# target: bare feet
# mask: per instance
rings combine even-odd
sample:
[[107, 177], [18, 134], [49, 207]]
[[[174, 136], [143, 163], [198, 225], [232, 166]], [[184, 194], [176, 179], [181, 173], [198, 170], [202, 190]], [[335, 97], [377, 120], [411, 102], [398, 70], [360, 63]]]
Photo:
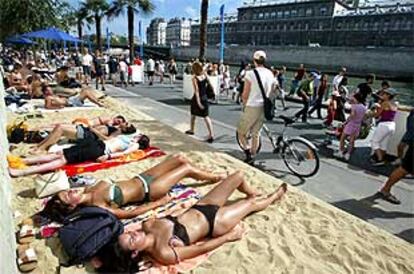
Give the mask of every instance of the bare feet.
[[18, 176], [23, 176], [24, 174], [24, 172], [22, 170], [18, 169], [8, 168], [10, 176], [13, 178], [20, 177]]
[[287, 184], [285, 183], [283, 183], [275, 192], [269, 195], [269, 197], [272, 197], [272, 204], [274, 204], [282, 198], [287, 191]]

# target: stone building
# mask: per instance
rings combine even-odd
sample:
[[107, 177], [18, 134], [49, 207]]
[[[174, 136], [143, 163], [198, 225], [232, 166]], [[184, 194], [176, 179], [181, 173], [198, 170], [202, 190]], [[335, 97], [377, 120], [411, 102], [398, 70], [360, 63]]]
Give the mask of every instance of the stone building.
[[147, 38], [147, 42], [149, 45], [153, 45], [157, 46], [162, 45], [160, 46], [166, 45], [166, 33], [167, 23], [164, 18], [156, 18], [152, 20], [151, 20], [150, 24], [147, 29], [146, 32]]
[[167, 24], [166, 31], [166, 45], [169, 46], [173, 47], [186, 46], [190, 46], [191, 21], [187, 19], [183, 18], [174, 18], [170, 20], [169, 20]]
[[[238, 9], [236, 20], [228, 19], [225, 26], [226, 34], [225, 39], [227, 44], [254, 45], [302, 45], [317, 44], [324, 46], [396, 46], [414, 47], [414, 31], [413, 27], [414, 15], [414, 4], [373, 6], [364, 6], [360, 8], [354, 8], [346, 3], [356, 5], [354, 1], [322, 0], [286, 0], [277, 2], [271, 1], [254, 1], [250, 3], [246, 3]], [[208, 26], [207, 43], [212, 46], [220, 42], [220, 26], [218, 20], [212, 20]], [[199, 24], [192, 26], [191, 40], [193, 45], [199, 45]]]

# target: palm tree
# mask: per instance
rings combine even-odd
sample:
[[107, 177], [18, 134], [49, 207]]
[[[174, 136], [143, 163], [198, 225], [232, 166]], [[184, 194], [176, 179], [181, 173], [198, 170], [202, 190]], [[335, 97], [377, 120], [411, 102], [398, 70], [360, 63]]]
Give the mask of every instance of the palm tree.
[[201, 5], [201, 10], [200, 14], [201, 19], [200, 26], [200, 37], [199, 54], [199, 58], [201, 61], [204, 60], [205, 54], [205, 50], [207, 43], [207, 25], [208, 11], [209, 1], [207, 0], [202, 0]]
[[101, 22], [102, 20], [109, 8], [109, 3], [105, 0], [87, 0], [81, 4], [81, 10], [86, 13], [86, 19], [89, 20], [93, 19], [95, 23], [96, 33], [96, 41], [97, 49], [101, 50], [102, 49], [101, 30]]
[[115, 0], [110, 8], [107, 13], [110, 19], [118, 16], [123, 13], [126, 7], [128, 26], [128, 35], [129, 53], [130, 51], [129, 57], [131, 62], [133, 60], [135, 51], [134, 50], [134, 18], [135, 14], [138, 14], [140, 10], [145, 14], [151, 13], [155, 8], [154, 4], [149, 0]]

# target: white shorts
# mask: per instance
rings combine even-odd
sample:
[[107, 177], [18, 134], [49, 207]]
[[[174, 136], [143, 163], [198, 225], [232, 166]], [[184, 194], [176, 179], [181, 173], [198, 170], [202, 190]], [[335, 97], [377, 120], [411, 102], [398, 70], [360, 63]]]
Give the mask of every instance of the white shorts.
[[371, 141], [371, 147], [374, 151], [378, 149], [385, 151], [387, 150], [388, 143], [390, 138], [391, 138], [395, 131], [395, 122], [391, 121], [393, 122], [380, 122], [377, 126], [374, 132], [374, 134]]

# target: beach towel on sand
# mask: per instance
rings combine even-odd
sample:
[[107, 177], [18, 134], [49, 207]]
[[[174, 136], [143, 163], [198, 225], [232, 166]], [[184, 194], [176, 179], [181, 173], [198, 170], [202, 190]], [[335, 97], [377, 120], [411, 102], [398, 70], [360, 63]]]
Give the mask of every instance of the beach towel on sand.
[[117, 166], [124, 164], [141, 160], [151, 157], [158, 157], [166, 155], [163, 151], [156, 147], [149, 147], [149, 148], [131, 153], [120, 158], [113, 159], [103, 162], [94, 162], [90, 161], [81, 163], [64, 165], [66, 166], [61, 168], [65, 171], [68, 176], [72, 176], [83, 173], [88, 172], [93, 172], [98, 170], [105, 169]]

